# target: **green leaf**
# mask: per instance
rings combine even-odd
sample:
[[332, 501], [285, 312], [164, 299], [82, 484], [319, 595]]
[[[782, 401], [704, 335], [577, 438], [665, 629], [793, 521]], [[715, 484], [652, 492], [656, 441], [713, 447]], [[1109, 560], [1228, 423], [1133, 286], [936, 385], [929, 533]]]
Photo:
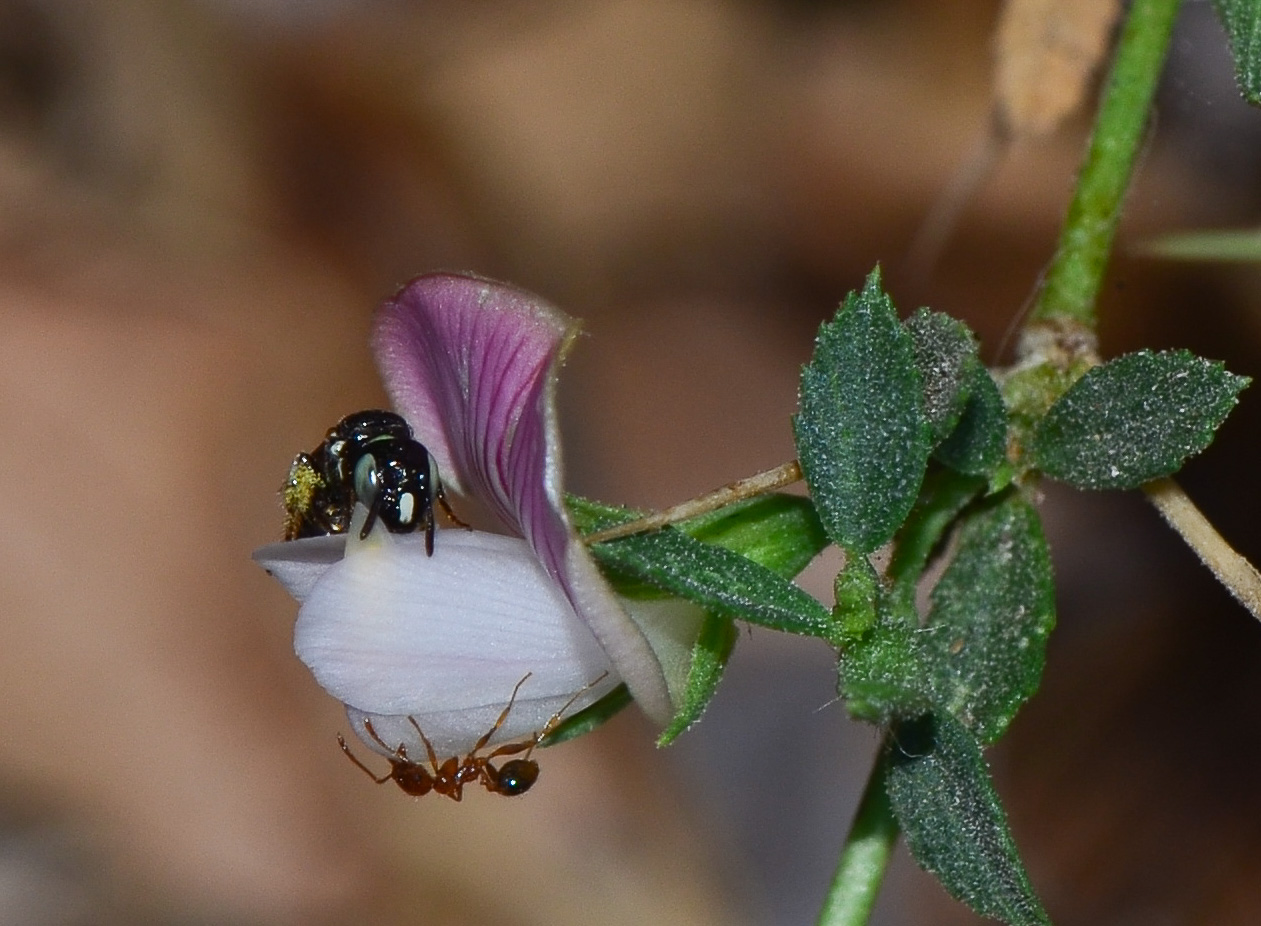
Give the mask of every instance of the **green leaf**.
[[919, 631], [913, 605], [883, 594], [876, 602], [876, 622], [858, 640], [846, 643], [840, 657], [838, 671], [838, 693], [845, 699], [848, 712], [857, 719], [883, 726], [900, 717], [919, 715], [930, 709], [931, 700], [919, 651]]
[[738, 635], [735, 625], [728, 619], [707, 613], [692, 653], [692, 658], [681, 701], [671, 722], [659, 736], [657, 746], [666, 746], [699, 720], [715, 693]]
[[1225, 29], [1235, 62], [1236, 78], [1242, 94], [1247, 101], [1254, 105], [1261, 104], [1261, 3], [1256, 0], [1214, 0], [1214, 5]]
[[895, 726], [889, 751], [887, 787], [892, 806], [913, 855], [919, 865], [936, 876], [948, 892], [980, 914], [1018, 926], [1044, 926], [1051, 922], [1033, 890], [1009, 830], [1006, 817], [992, 785], [980, 748], [967, 730], [950, 716], [926, 716]]
[[879, 269], [871, 273], [861, 294], [850, 292], [833, 320], [821, 326], [810, 363], [803, 368], [800, 384], [800, 406], [794, 425], [799, 460], [822, 523], [832, 539], [847, 550], [868, 554], [889, 541], [913, 505], [926, 468], [931, 439], [923, 407], [923, 389], [911, 335], [899, 322], [889, 297], [881, 289]]
[[585, 734], [597, 728], [634, 701], [624, 683], [612, 689], [609, 693], [580, 711], [566, 718], [554, 728], [552, 732], [540, 742], [540, 747], [549, 747]]
[[965, 725], [985, 745], [999, 739], [1022, 704], [1037, 691], [1042, 676], [1047, 639], [1055, 623], [1053, 578], [1050, 557], [1037, 512], [1014, 491], [967, 516], [960, 530], [956, 553], [932, 592], [932, 606], [926, 631], [920, 637], [921, 652], [932, 681], [935, 703]]
[[1148, 242], [1133, 250], [1145, 256], [1175, 260], [1198, 261], [1247, 262], [1261, 262], [1261, 229], [1221, 229], [1180, 232], [1165, 235]]
[[953, 470], [937, 467], [929, 471], [916, 504], [897, 536], [892, 559], [888, 568], [888, 574], [902, 594], [913, 597], [916, 584], [934, 552], [940, 547], [946, 531], [964, 509], [985, 487], [984, 481], [978, 477], [966, 476]]
[[1228, 373], [1221, 364], [1200, 358], [1186, 351], [1140, 352], [1125, 355], [1088, 371], [1051, 408], [1035, 428], [1029, 449], [1033, 464], [1049, 476], [1085, 489], [1128, 489], [1177, 471], [1189, 457], [1203, 450], [1237, 401], [1236, 395], [1250, 380]]
[[1007, 410], [998, 387], [989, 372], [978, 362], [969, 373], [967, 404], [956, 427], [934, 452], [935, 458], [958, 472], [971, 475], [990, 475], [1006, 462], [1007, 430]]
[[954, 430], [964, 412], [970, 392], [970, 376], [979, 365], [977, 342], [966, 324], [947, 315], [922, 308], [906, 320], [905, 326], [912, 336], [916, 361], [924, 387], [924, 413], [930, 427], [931, 443], [935, 446]]
[[830, 638], [833, 629], [829, 611], [806, 592], [766, 567], [722, 547], [701, 542], [672, 527], [658, 531], [623, 538], [591, 546], [591, 552], [601, 566], [652, 584], [674, 595], [690, 600], [708, 612], [789, 632]]

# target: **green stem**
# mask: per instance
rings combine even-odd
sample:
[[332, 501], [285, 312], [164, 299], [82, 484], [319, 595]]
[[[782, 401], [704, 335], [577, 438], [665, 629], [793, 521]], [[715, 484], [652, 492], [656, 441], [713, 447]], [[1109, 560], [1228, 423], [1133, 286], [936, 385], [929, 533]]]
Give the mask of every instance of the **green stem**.
[[841, 855], [835, 875], [818, 921], [819, 926], [861, 926], [868, 921], [899, 831], [886, 790], [886, 770], [885, 751], [883, 747], [877, 757]]
[[1143, 142], [1146, 123], [1181, 0], [1134, 0], [1121, 34], [1084, 164], [1081, 171], [1056, 252], [1031, 318], [1035, 322], [1069, 323], [1093, 330], [1096, 323], [1095, 304], [1112, 244], [1122, 201]]

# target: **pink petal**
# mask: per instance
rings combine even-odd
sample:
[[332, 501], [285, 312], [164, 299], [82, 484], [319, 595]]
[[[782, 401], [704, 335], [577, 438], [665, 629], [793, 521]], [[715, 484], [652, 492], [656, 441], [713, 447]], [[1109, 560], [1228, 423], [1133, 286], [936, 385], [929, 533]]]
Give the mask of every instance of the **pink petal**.
[[414, 280], [380, 309], [373, 344], [385, 384], [395, 406], [436, 459], [444, 481], [491, 507], [509, 530], [527, 540], [547, 572], [559, 582], [571, 604], [597, 638], [643, 710], [659, 722], [667, 722], [672, 710], [661, 667], [641, 630], [618, 603], [569, 522], [563, 505], [562, 474], [554, 397], [556, 370], [577, 329], [575, 322], [537, 297], [510, 286], [465, 275], [431, 274]]

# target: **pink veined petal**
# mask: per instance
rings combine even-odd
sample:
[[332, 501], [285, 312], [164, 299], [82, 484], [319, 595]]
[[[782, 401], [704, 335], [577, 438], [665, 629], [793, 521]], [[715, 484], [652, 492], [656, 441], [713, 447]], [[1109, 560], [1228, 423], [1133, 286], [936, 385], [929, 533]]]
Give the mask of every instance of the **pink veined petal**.
[[436, 459], [445, 480], [491, 507], [509, 529], [527, 540], [545, 569], [558, 581], [572, 605], [598, 639], [643, 710], [659, 722], [668, 722], [672, 708], [661, 667], [642, 632], [618, 603], [570, 525], [563, 504], [559, 442], [554, 406], [555, 372], [578, 327], [572, 320], [534, 295], [506, 285], [471, 276], [436, 273], [415, 279], [380, 309], [373, 346], [386, 386], [396, 407]]
[[380, 308], [373, 345], [384, 382], [397, 411], [405, 417], [434, 457], [445, 480], [459, 493], [472, 495], [491, 507], [507, 526], [521, 521], [513, 498], [510, 456], [522, 414], [536, 404], [551, 363], [576, 325], [562, 313], [522, 290], [476, 277], [441, 273], [418, 277]]

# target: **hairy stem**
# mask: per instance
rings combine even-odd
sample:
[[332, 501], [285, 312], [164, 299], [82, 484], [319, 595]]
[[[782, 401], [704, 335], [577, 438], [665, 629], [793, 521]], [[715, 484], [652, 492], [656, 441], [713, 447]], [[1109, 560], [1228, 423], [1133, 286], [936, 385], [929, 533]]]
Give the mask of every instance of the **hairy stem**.
[[1121, 205], [1140, 151], [1149, 114], [1180, 0], [1134, 0], [1121, 33], [1092, 135], [1056, 251], [1030, 321], [1094, 329], [1096, 321], [1096, 300], [1112, 245]]
[[707, 513], [745, 499], [767, 493], [799, 481], [803, 478], [799, 462], [794, 460], [778, 467], [732, 483], [713, 491], [628, 523], [589, 534], [583, 538], [587, 544], [598, 543], [657, 529]]
[[877, 757], [844, 847], [830, 888], [818, 921], [819, 926], [860, 926], [868, 921], [899, 832], [886, 789], [886, 770], [885, 751], [883, 747]]
[[1185, 541], [1214, 575], [1254, 617], [1261, 619], [1261, 575], [1251, 563], [1231, 547], [1193, 503], [1177, 483], [1168, 477], [1145, 484], [1143, 488], [1149, 499], [1168, 523]]

